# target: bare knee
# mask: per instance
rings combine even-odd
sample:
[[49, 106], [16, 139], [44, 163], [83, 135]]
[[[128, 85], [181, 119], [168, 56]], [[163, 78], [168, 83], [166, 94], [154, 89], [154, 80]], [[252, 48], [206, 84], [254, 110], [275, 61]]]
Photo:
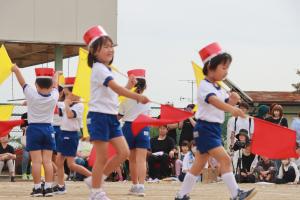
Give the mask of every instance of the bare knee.
[[118, 152], [118, 156], [123, 160], [127, 160], [125, 159], [129, 158], [130, 154], [130, 150], [128, 148], [127, 146], [127, 148], [122, 150], [123, 151]]
[[220, 162], [221, 167], [226, 168], [231, 168], [232, 165], [231, 160], [229, 156], [224, 157], [226, 156], [224, 156], [219, 162]]

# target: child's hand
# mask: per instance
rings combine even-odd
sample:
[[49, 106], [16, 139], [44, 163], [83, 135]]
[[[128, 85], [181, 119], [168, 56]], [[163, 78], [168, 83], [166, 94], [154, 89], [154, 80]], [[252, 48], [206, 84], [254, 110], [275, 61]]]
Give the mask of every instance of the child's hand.
[[128, 77], [128, 82], [126, 86], [126, 88], [130, 89], [134, 87], [135, 86], [137, 82], [136, 78], [132, 75]]
[[59, 75], [62, 75], [64, 73], [61, 71], [56, 71], [55, 73]]
[[147, 98], [147, 97], [143, 95], [139, 95], [137, 101], [140, 103], [145, 104], [151, 101]]
[[233, 115], [231, 116], [237, 117], [238, 116], [244, 118], [246, 117], [245, 113], [240, 109], [236, 107], [233, 107], [231, 111], [229, 112]]
[[229, 96], [230, 102], [234, 102], [233, 103], [235, 106], [240, 100], [241, 99], [238, 93], [234, 92], [231, 92]]
[[15, 64], [14, 63], [11, 69], [12, 72], [14, 73], [19, 70], [18, 66]]

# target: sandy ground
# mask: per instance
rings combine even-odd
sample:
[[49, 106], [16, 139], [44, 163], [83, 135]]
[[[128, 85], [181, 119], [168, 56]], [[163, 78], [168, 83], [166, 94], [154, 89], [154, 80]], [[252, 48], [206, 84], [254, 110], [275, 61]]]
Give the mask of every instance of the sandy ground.
[[[172, 182], [166, 182], [146, 184], [146, 197], [135, 197], [127, 195], [127, 192], [130, 186], [130, 183], [105, 183], [105, 190], [110, 198], [113, 200], [132, 200], [142, 199], [149, 200], [172, 200], [178, 189], [179, 189], [180, 183]], [[242, 184], [240, 188], [249, 189], [255, 186], [258, 192], [253, 199], [258, 200], [300, 200], [300, 185], [269, 185], [247, 184]], [[228, 191], [223, 183], [201, 184], [200, 183], [196, 185], [191, 194], [192, 199], [196, 200], [218, 200], [229, 199]], [[13, 183], [0, 181], [0, 199], [12, 200], [16, 199], [21, 200], [33, 199], [29, 194], [33, 185], [31, 182], [17, 182]], [[89, 191], [83, 182], [67, 182], [67, 194], [58, 196], [43, 198], [39, 197], [34, 199], [47, 199], [82, 200], [88, 200]]]

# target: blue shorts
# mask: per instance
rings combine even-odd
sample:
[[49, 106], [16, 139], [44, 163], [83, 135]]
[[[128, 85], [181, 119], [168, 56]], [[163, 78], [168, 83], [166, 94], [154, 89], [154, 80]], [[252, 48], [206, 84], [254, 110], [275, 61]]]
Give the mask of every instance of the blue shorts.
[[60, 136], [60, 140], [58, 146], [58, 150], [57, 152], [62, 154], [62, 156], [72, 157], [76, 157], [77, 150], [79, 142], [79, 136], [77, 131], [66, 131], [62, 130]]
[[197, 147], [198, 151], [203, 154], [204, 153], [208, 153], [208, 151], [212, 149], [217, 147], [222, 146], [221, 128], [221, 124], [217, 123], [209, 122], [201, 120], [197, 120], [196, 127], [195, 125], [194, 132], [194, 137]]
[[116, 115], [100, 113], [98, 112], [89, 112], [87, 116], [87, 125], [90, 136], [90, 140], [92, 141], [96, 140], [107, 141], [111, 140], [113, 138], [123, 136], [123, 134], [121, 128], [120, 123], [118, 120]]
[[150, 137], [149, 135], [150, 131], [149, 127], [146, 127], [139, 132], [137, 136], [134, 136], [131, 128], [132, 122], [125, 122], [125, 123], [122, 128], [122, 130], [127, 142], [130, 149], [141, 148], [146, 149], [150, 149]]
[[55, 137], [56, 149], [53, 151], [57, 152], [58, 150], [60, 139], [61, 129], [60, 131], [60, 126], [53, 126], [55, 133]]
[[55, 133], [54, 129], [52, 125], [48, 123], [33, 123], [29, 124], [27, 129], [26, 132], [26, 149], [27, 151], [44, 150], [54, 150], [56, 149], [55, 140]]

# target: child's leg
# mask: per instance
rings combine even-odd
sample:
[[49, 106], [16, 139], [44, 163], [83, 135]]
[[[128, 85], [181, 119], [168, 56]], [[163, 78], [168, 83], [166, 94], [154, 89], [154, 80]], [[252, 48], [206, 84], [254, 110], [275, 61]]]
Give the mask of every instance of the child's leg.
[[133, 150], [130, 150], [129, 162], [129, 166], [130, 174], [132, 182], [134, 185], [138, 184], [137, 166], [135, 165], [137, 165], [136, 160], [136, 149], [131, 149]]
[[195, 160], [192, 167], [189, 172], [186, 173], [184, 180], [181, 186], [181, 188], [178, 194], [178, 196], [182, 198], [185, 195], [189, 194], [191, 191], [196, 182], [197, 178], [198, 174], [199, 175], [206, 164], [208, 160], [209, 156], [207, 153], [203, 154], [201, 154], [198, 150], [195, 155]]
[[121, 166], [120, 166], [116, 168], [116, 172], [118, 176], [119, 180], [117, 181], [122, 181], [123, 179], [122, 171]]
[[231, 160], [229, 156], [223, 147], [220, 146], [213, 149], [209, 150], [209, 154], [215, 158], [220, 164], [220, 171], [222, 175], [222, 178], [224, 182], [227, 186], [233, 198], [237, 196], [239, 187], [238, 186], [233, 173], [232, 168]]
[[177, 178], [180, 174], [182, 166], [182, 161], [179, 159], [177, 159], [175, 163], [175, 170], [176, 176]]
[[70, 156], [66, 157], [68, 166], [70, 170], [76, 172], [85, 176], [86, 177], [90, 177], [92, 174], [89, 170], [82, 166], [75, 163], [75, 158], [73, 157], [68, 157]]
[[143, 185], [145, 181], [146, 176], [146, 172], [147, 168], [146, 167], [146, 163], [147, 149], [139, 148], [137, 148], [135, 154], [136, 152], [136, 167], [137, 171], [138, 183]]
[[[49, 183], [47, 184], [52, 184], [53, 180], [53, 173], [52, 156], [52, 150], [42, 150], [42, 159], [45, 172], [45, 180], [46, 184]], [[52, 187], [49, 185], [47, 187], [46, 185], [46, 189], [48, 187]]]
[[95, 189], [100, 189], [102, 185], [102, 180], [103, 172], [105, 165], [107, 161], [107, 156], [108, 142], [100, 141], [98, 140], [93, 142], [94, 147], [96, 152], [96, 160], [93, 167], [92, 172], [92, 188]]
[[7, 165], [9, 170], [10, 176], [13, 177], [15, 176], [15, 164], [14, 160], [11, 159], [7, 161]]
[[123, 135], [119, 137], [117, 137], [110, 140], [111, 143], [116, 150], [117, 153], [116, 154], [111, 160], [109, 160], [104, 169], [103, 174], [108, 175], [114, 170], [118, 167], [120, 166], [120, 164], [128, 158], [130, 153], [129, 150], [128, 145]]
[[58, 185], [62, 186], [63, 184], [64, 186], [64, 160], [65, 160], [64, 156], [61, 155], [61, 153], [58, 153], [56, 157], [57, 173], [57, 181]]
[[41, 150], [37, 150], [35, 151], [30, 151], [30, 154], [32, 162], [32, 172], [33, 180], [34, 184], [40, 184], [41, 182], [41, 172], [42, 158], [42, 154]]
[[4, 165], [4, 161], [2, 160], [0, 160], [0, 173], [1, 175]]

